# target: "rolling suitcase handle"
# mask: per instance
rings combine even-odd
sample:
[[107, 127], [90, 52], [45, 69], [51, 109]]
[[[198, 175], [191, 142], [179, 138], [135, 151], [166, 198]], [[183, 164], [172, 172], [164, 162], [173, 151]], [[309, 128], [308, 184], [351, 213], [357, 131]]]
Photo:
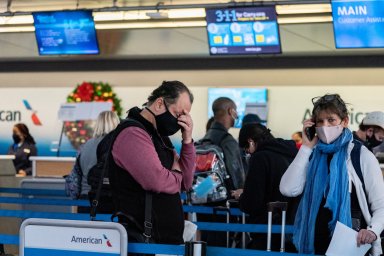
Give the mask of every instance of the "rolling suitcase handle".
[[[237, 199], [229, 199], [227, 202], [227, 206], [228, 208], [232, 208], [233, 205], [234, 207], [235, 208], [239, 208], [239, 200]], [[245, 246], [246, 240], [246, 232], [242, 232], [241, 245], [242, 249], [245, 249], [246, 245]], [[242, 212], [241, 218], [241, 222], [242, 224], [246, 224], [245, 222], [245, 218], [246, 216], [244, 212]]]
[[285, 248], [285, 230], [286, 218], [286, 214], [288, 203], [286, 202], [271, 202], [267, 204], [268, 212], [268, 224], [267, 245], [267, 251], [271, 251], [271, 244], [272, 224], [272, 214], [275, 209], [281, 210], [282, 211], [282, 215], [281, 236], [281, 243], [280, 252], [284, 252]]

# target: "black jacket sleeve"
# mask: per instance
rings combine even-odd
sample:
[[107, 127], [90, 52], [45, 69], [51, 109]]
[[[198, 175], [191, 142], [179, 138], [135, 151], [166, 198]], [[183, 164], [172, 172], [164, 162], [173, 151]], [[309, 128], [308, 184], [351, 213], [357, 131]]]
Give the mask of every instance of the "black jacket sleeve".
[[244, 212], [254, 216], [266, 214], [266, 205], [268, 201], [267, 195], [268, 178], [268, 163], [266, 158], [259, 154], [257, 155], [253, 155], [250, 159], [248, 172], [245, 183], [243, 192], [239, 200], [240, 205], [240, 209]]

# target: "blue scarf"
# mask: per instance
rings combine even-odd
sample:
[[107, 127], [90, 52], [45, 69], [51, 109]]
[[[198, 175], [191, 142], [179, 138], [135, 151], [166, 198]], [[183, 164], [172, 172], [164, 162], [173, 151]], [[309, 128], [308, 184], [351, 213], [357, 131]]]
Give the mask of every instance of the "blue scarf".
[[[350, 130], [345, 128], [337, 140], [330, 144], [325, 144], [319, 140], [313, 152], [312, 158], [309, 163], [306, 182], [303, 195], [297, 211], [294, 226], [294, 230], [293, 241], [299, 253], [314, 254], [314, 235], [316, 219], [322, 199], [326, 197], [326, 202], [324, 206], [332, 211], [332, 220], [327, 224], [331, 235], [338, 220], [349, 227], [352, 226], [350, 207], [349, 182], [346, 164], [348, 148], [349, 143], [352, 139], [352, 134]], [[333, 154], [329, 167], [328, 166], [327, 158], [328, 154]]]

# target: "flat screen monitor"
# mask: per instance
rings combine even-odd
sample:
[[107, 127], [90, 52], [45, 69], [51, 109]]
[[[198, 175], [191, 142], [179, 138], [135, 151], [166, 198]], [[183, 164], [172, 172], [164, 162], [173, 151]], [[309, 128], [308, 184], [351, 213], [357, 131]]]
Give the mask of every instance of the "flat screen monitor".
[[98, 54], [99, 50], [93, 17], [91, 11], [81, 10], [74, 11], [64, 11], [42, 12], [33, 13], [35, 32], [39, 54], [42, 55], [66, 55], [89, 54]]
[[209, 50], [211, 55], [243, 55], [266, 54], [281, 53], [280, 39], [275, 6], [267, 7], [254, 7], [232, 8], [210, 9], [206, 9], [207, 33], [208, 31]]
[[243, 117], [247, 114], [257, 114], [262, 121], [265, 126], [267, 122], [268, 110], [268, 92], [266, 88], [208, 88], [208, 118], [213, 117], [212, 105], [215, 100], [220, 97], [227, 97], [233, 100], [237, 106], [237, 110], [238, 118], [235, 123], [234, 128], [241, 128], [242, 124]]
[[358, 1], [348, 0], [332, 0], [332, 9], [334, 33], [335, 42], [336, 48], [379, 48], [384, 47], [384, 0], [364, 0]]

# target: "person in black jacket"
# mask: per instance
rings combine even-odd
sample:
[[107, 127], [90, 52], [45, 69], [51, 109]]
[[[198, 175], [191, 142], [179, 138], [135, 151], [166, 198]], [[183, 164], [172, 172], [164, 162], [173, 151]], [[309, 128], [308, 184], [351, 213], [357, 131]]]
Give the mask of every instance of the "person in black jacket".
[[[234, 126], [235, 122], [238, 117], [237, 112], [237, 107], [234, 101], [226, 97], [219, 97], [212, 103], [212, 110], [214, 114], [213, 121], [204, 137], [200, 141], [208, 141], [213, 144], [219, 146], [223, 151], [226, 170], [230, 177], [227, 187], [228, 191], [236, 189], [242, 189], [244, 185], [245, 175], [239, 148], [238, 143], [232, 135], [227, 131]], [[226, 246], [227, 244], [226, 232], [210, 231], [201, 231], [201, 240], [205, 241], [210, 246]], [[207, 222], [226, 222], [226, 217], [223, 215], [198, 214], [197, 217], [198, 221]], [[225, 202], [217, 202], [208, 204], [211, 206], [225, 206]]]
[[[241, 129], [239, 135], [239, 146], [251, 155], [249, 163], [249, 167], [243, 190], [236, 190], [232, 192], [232, 196], [239, 200], [240, 208], [242, 211], [250, 215], [249, 220], [250, 223], [264, 224], [268, 223], [267, 214], [267, 202], [282, 201], [288, 202], [287, 220], [287, 224], [292, 224], [296, 207], [292, 199], [283, 196], [279, 190], [280, 179], [296, 155], [297, 151], [294, 141], [275, 138], [270, 132], [270, 130], [261, 124], [254, 123], [244, 125]], [[252, 240], [247, 247], [253, 249], [265, 250], [267, 245], [267, 234], [251, 234]], [[272, 250], [279, 250], [280, 242], [280, 233], [272, 237]], [[273, 221], [281, 220], [280, 214], [275, 220]]]
[[[119, 125], [113, 132], [117, 136], [112, 142], [112, 149], [107, 159], [109, 179], [116, 212], [121, 212], [126, 215], [119, 217], [119, 222], [125, 224], [128, 228], [129, 241], [141, 242], [143, 231], [157, 243], [164, 244], [183, 244], [184, 216], [180, 194], [181, 190], [189, 190], [192, 186], [196, 155], [192, 137], [193, 121], [189, 113], [192, 107], [193, 96], [189, 89], [181, 81], [164, 81], [159, 87], [152, 91], [144, 108], [133, 107], [129, 111], [128, 118]], [[180, 155], [177, 154], [169, 137], [179, 132], [182, 142]], [[136, 233], [131, 232], [135, 229]]]
[[15, 155], [15, 159], [13, 161], [16, 171], [16, 176], [21, 176], [21, 177], [32, 174], [32, 165], [29, 159], [30, 156], [37, 156], [37, 149], [35, 145], [36, 144], [34, 139], [31, 135], [27, 126], [23, 123], [19, 123], [14, 125], [13, 130], [13, 134], [12, 136], [14, 143], [10, 145], [8, 151], [8, 155]]
[[213, 122], [205, 135], [202, 139], [202, 141], [211, 141], [215, 145], [221, 147], [223, 151], [225, 164], [231, 180], [231, 189], [236, 189], [243, 188], [245, 178], [244, 169], [242, 164], [242, 160], [238, 146], [238, 144], [234, 137], [227, 131], [234, 126], [235, 122], [238, 117], [237, 112], [237, 107], [234, 101], [226, 97], [220, 97], [213, 102], [212, 107], [214, 118]]

